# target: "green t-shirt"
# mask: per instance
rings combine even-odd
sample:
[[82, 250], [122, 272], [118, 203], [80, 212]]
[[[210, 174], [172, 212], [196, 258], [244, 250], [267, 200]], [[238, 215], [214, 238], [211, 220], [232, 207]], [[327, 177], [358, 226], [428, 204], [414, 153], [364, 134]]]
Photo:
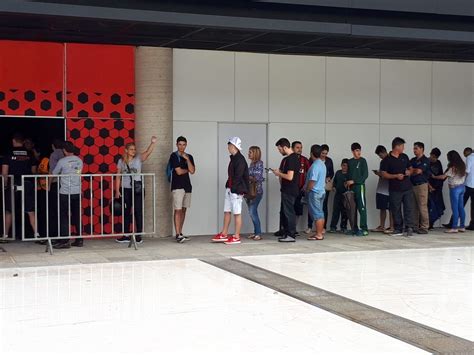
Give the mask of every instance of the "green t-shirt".
[[352, 158], [350, 159], [348, 165], [349, 169], [348, 170], [348, 180], [353, 180], [355, 184], [361, 185], [365, 183], [365, 182], [368, 177], [368, 166], [366, 160], [362, 157], [358, 159]]

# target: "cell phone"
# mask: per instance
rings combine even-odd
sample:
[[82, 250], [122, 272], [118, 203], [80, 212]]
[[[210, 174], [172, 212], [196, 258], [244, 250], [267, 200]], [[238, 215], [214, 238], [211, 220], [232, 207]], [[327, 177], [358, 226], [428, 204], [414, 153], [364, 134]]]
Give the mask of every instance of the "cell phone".
[[268, 172], [269, 171], [273, 171], [273, 169], [269, 168], [264, 168], [266, 172], [267, 171]]

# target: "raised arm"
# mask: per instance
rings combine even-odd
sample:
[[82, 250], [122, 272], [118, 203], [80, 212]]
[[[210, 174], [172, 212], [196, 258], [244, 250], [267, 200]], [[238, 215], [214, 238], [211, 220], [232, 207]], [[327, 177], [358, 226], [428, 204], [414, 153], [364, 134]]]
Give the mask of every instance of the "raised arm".
[[142, 153], [141, 154], [141, 159], [142, 161], [146, 161], [149, 157], [153, 151], [156, 143], [157, 142], [157, 138], [154, 136], [152, 136], [151, 141], [147, 149]]

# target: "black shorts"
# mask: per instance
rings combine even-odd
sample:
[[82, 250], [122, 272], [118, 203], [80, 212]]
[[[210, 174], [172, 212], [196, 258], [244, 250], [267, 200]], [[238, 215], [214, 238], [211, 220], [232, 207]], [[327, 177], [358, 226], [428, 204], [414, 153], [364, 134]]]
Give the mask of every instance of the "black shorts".
[[381, 210], [388, 210], [390, 209], [389, 196], [384, 194], [376, 193], [376, 209]]
[[[26, 213], [35, 211], [35, 193], [34, 184], [30, 182], [25, 181], [24, 188], [25, 186], [25, 211]], [[12, 200], [11, 202], [12, 196], [11, 189], [8, 187], [5, 191], [5, 210], [11, 213], [12, 211]], [[21, 208], [21, 191], [22, 190], [18, 191], [18, 186], [14, 186], [14, 192], [15, 204], [16, 208]]]

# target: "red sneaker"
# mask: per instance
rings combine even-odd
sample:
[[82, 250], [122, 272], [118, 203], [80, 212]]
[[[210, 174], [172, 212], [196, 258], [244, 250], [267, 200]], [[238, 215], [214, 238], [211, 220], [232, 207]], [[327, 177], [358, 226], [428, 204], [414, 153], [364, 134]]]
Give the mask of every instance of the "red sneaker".
[[225, 242], [230, 238], [227, 235], [223, 235], [222, 233], [219, 233], [212, 238], [212, 242]]
[[240, 244], [241, 242], [241, 241], [240, 237], [232, 235], [233, 236], [230, 236], [227, 240], [227, 241], [223, 242], [227, 245], [236, 244]]

